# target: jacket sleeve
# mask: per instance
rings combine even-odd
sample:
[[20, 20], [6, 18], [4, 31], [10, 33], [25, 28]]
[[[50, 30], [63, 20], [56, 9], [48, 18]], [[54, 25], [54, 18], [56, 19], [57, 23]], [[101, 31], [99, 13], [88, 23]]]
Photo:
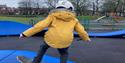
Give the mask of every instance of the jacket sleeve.
[[45, 28], [49, 26], [52, 21], [52, 16], [49, 15], [47, 18], [42, 21], [39, 22], [32, 27], [22, 33], [27, 37], [29, 37], [41, 31]]
[[75, 26], [75, 31], [78, 32], [79, 36], [83, 39], [82, 40], [88, 41], [86, 40], [90, 40], [90, 39], [87, 33], [84, 29], [84, 27], [80, 24], [78, 20], [77, 21], [77, 22]]

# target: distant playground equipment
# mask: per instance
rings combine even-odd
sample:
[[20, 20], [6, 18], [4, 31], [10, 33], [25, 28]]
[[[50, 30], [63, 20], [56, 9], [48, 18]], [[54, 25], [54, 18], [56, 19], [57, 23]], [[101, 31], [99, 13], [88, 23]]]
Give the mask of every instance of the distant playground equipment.
[[106, 17], [107, 16], [103, 16], [97, 19], [95, 20], [98, 22], [102, 19]]
[[[98, 22], [106, 23], [107, 24], [108, 23], [109, 24], [113, 22], [114, 23], [118, 23], [120, 18], [121, 17], [117, 16], [117, 14], [113, 12], [109, 12], [111, 13], [106, 13], [106, 15], [101, 17], [96, 20]], [[103, 20], [102, 21], [102, 19], [103, 19]], [[105, 20], [104, 21], [104, 19], [105, 19]]]
[[104, 25], [108, 25], [106, 26], [110, 25], [114, 25], [114, 24], [119, 22], [112, 16], [103, 16], [95, 20], [96, 22], [101, 23]]
[[28, 24], [32, 26], [35, 24], [35, 20], [31, 19], [32, 20], [28, 21]]
[[122, 18], [118, 16], [113, 16], [115, 15], [111, 16], [113, 15], [108, 15], [100, 17], [94, 21], [98, 23], [102, 26], [99, 27], [107, 28], [107, 30], [120, 30], [125, 29], [124, 25], [125, 23], [124, 22], [122, 23], [120, 19]]
[[44, 19], [40, 17], [39, 18], [38, 16], [39, 20], [30, 19], [28, 22], [28, 24], [32, 26], [36, 24], [38, 22]]
[[85, 28], [85, 30], [89, 30], [90, 26], [90, 18], [88, 17], [80, 18], [79, 16], [78, 18], [81, 23]]
[[99, 18], [94, 21], [101, 22], [99, 21], [107, 16], [103, 16]]
[[[0, 36], [13, 36], [18, 35], [24, 31], [25, 30], [33, 26], [29, 25], [28, 25], [20, 23], [9, 21], [0, 21]], [[96, 37], [124, 37], [125, 35], [125, 30], [118, 30], [120, 31], [116, 31], [104, 33], [97, 33], [89, 31], [88, 34], [89, 32], [89, 36]], [[78, 34], [74, 32], [75, 35], [78, 36]], [[45, 31], [48, 29], [43, 30]]]

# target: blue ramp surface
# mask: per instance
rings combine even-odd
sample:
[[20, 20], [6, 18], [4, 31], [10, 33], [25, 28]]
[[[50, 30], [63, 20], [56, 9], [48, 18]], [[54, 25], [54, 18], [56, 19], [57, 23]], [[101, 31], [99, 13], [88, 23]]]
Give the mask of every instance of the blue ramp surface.
[[[32, 26], [20, 23], [8, 21], [0, 21], [0, 36], [4, 35], [2, 36], [11, 35], [18, 35], [27, 29], [31, 27]], [[102, 37], [124, 37], [125, 35], [125, 30], [120, 30], [118, 31], [108, 32], [102, 33], [88, 32], [89, 36]], [[79, 36], [78, 35], [75, 31], [74, 35], [75, 33], [75, 36]], [[48, 29], [43, 30], [45, 31]], [[40, 33], [41, 34], [44, 32]]]
[[10, 21], [0, 21], [0, 35], [19, 35], [21, 33], [25, 30], [31, 27], [31, 26], [24, 24]]
[[[109, 32], [102, 33], [104, 32], [100, 33], [90, 32], [88, 32], [89, 36], [94, 37], [124, 37], [125, 35], [125, 30], [121, 30], [117, 31]], [[78, 33], [76, 32], [74, 32], [75, 36], [78, 36]]]
[[121, 35], [121, 37], [125, 36], [125, 30], [121, 30], [117, 31], [110, 32], [100, 33], [94, 33], [96, 32], [92, 33], [94, 32], [89, 32], [89, 36], [94, 36], [107, 37], [120, 37]]
[[[0, 63], [19, 63], [16, 58], [16, 56], [25, 56], [31, 59], [33, 59], [36, 54], [35, 52], [29, 51], [15, 50], [1, 50], [0, 53]], [[46, 55], [45, 55], [43, 59], [43, 63], [59, 63], [60, 59], [58, 58]], [[74, 63], [76, 62], [70, 61], [67, 62], [70, 63]], [[41, 63], [42, 63], [42, 62], [41, 61]]]

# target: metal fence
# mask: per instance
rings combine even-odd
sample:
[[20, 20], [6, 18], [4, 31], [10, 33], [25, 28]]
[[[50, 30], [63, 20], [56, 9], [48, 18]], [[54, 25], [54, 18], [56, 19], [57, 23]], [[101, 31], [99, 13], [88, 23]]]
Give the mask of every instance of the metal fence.
[[81, 18], [79, 19], [81, 23], [85, 28], [87, 31], [112, 31], [125, 29], [125, 21], [124, 20], [120, 21], [116, 22], [118, 21], [116, 21], [111, 17], [107, 17], [103, 19], [101, 19], [100, 21], [92, 20], [88, 19], [90, 18]]

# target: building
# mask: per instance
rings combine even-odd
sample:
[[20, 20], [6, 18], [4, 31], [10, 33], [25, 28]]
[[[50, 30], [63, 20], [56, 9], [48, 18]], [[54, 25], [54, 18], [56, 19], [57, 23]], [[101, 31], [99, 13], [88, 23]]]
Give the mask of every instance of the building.
[[8, 7], [5, 5], [0, 5], [0, 14], [3, 15], [12, 15], [18, 13], [18, 9], [13, 7], [14, 8]]
[[5, 9], [6, 11], [7, 7], [6, 5], [0, 5], [0, 14], [5, 14], [6, 13]]

